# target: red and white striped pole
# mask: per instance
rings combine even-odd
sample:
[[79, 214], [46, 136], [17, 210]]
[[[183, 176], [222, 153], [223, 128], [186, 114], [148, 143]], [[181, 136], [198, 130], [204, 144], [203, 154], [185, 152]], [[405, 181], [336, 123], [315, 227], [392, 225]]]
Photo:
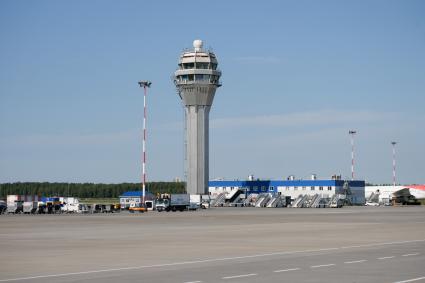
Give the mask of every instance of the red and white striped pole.
[[352, 130], [350, 130], [349, 133], [351, 137], [351, 180], [354, 180], [354, 136], [356, 133], [356, 131]]
[[144, 109], [143, 118], [143, 131], [142, 152], [143, 150], [142, 157], [142, 205], [145, 205], [145, 198], [146, 178], [146, 144], [147, 132], [146, 128], [147, 110], [146, 102], [147, 92], [147, 88], [150, 87], [151, 83], [150, 81], [140, 81], [139, 83], [140, 87], [144, 87], [143, 106], [143, 111]]
[[392, 147], [393, 163], [393, 185], [395, 188], [396, 182], [396, 165], [395, 154], [396, 156], [395, 145], [398, 143], [393, 141], [392, 143], [391, 141]]

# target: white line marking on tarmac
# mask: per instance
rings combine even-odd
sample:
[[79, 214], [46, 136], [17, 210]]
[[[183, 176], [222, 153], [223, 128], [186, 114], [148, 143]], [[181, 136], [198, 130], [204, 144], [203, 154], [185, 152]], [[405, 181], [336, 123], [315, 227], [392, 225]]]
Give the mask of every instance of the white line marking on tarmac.
[[202, 283], [202, 281], [190, 281], [188, 282], [183, 282], [186, 283]]
[[425, 278], [425, 277], [418, 277], [420, 278], [408, 279], [408, 280], [393, 282], [396, 283], [404, 283], [417, 281], [424, 280]]
[[413, 253], [411, 254], [407, 254], [401, 255], [404, 257], [415, 256], [420, 254], [418, 253]]
[[4, 282], [19, 281], [36, 279], [62, 277], [78, 275], [90, 274], [119, 271], [144, 269], [151, 268], [158, 268], [162, 267], [184, 265], [215, 262], [254, 258], [271, 256], [286, 255], [290, 255], [304, 253], [310, 253], [343, 249], [367, 247], [389, 245], [425, 242], [425, 238], [420, 240], [401, 241], [395, 242], [389, 242], [368, 244], [353, 246], [348, 246], [342, 247], [305, 250], [296, 251], [280, 252], [260, 254], [244, 256], [229, 257], [223, 258], [217, 258], [201, 260], [188, 261], [171, 263], [150, 265], [107, 269], [78, 272], [64, 273], [33, 276], [17, 278], [5, 279], [0, 279], [0, 282]]
[[238, 278], [249, 277], [259, 275], [255, 273], [251, 273], [253, 274], [246, 274], [240, 275], [230, 276], [224, 277], [221, 279], [233, 279]]
[[366, 260], [355, 260], [357, 261], [352, 261], [344, 262], [344, 264], [349, 264], [360, 263], [368, 261]]
[[342, 249], [358, 248], [365, 247], [369, 247], [386, 245], [401, 244], [409, 243], [424, 242], [425, 240], [425, 239], [421, 239], [421, 240], [400, 241], [390, 242], [379, 243], [365, 244], [360, 245], [344, 246], [340, 248]]
[[382, 257], [376, 259], [381, 260], [382, 260], [394, 258], [396, 256], [386, 256], [388, 257]]
[[276, 273], [283, 272], [293, 271], [300, 270], [300, 268], [293, 268], [289, 269], [279, 270], [272, 271]]
[[326, 267], [333, 266], [336, 264], [326, 264], [322, 265], [319, 265], [311, 266], [311, 268], [315, 268]]

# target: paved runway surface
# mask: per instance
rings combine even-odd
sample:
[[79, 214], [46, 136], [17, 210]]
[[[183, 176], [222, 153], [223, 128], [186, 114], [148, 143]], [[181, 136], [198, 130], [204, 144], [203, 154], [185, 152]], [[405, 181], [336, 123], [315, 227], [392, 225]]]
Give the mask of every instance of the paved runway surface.
[[425, 207], [346, 207], [341, 209], [295, 209], [217, 208], [194, 212], [161, 213], [153, 212], [147, 214], [133, 215], [124, 213], [111, 215], [38, 215], [34, 216], [0, 215], [0, 282], [179, 282], [183, 283], [222, 282], [425, 282]]

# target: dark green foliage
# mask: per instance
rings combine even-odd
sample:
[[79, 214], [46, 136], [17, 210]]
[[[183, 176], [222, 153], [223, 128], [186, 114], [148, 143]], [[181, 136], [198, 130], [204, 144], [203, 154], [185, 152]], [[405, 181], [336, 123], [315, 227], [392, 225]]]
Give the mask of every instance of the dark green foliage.
[[[16, 183], [8, 183], [0, 184], [0, 198], [4, 198], [8, 195], [29, 195], [52, 196], [70, 196], [82, 198], [115, 198], [127, 191], [137, 191], [142, 189], [141, 184], [139, 183], [104, 184], [86, 183], [58, 183], [36, 182], [20, 182]], [[154, 194], [161, 193], [185, 193], [185, 183], [181, 182], [151, 182], [146, 184], [146, 190]]]

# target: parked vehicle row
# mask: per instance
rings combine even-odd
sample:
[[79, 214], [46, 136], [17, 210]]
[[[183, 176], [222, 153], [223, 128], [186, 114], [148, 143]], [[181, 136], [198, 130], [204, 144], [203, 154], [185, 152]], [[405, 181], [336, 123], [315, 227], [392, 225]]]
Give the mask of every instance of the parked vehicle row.
[[[167, 211], [179, 211], [196, 210], [200, 208], [210, 208], [209, 200], [202, 200], [202, 195], [176, 194], [163, 194], [147, 200], [143, 204], [141, 199], [133, 199], [127, 202], [125, 206], [118, 204], [92, 204], [80, 203], [78, 198], [70, 197], [60, 197], [42, 198], [44, 201], [36, 201], [33, 199], [41, 199], [36, 197], [18, 196], [12, 196], [8, 198], [8, 202], [0, 201], [0, 214], [6, 213], [9, 214], [50, 214], [73, 213], [87, 214], [92, 213], [111, 213], [123, 211], [127, 211], [131, 213], [143, 213], [148, 211], [157, 210], [158, 212]], [[33, 201], [23, 201], [30, 199]]]
[[0, 214], [51, 214], [74, 213], [79, 213], [83, 214], [88, 213], [112, 213], [120, 211], [120, 206], [115, 204], [85, 204], [81, 203], [69, 204], [59, 204], [40, 202], [36, 201], [32, 202], [27, 202], [16, 201], [16, 202], [7, 204], [4, 202], [0, 202]]

